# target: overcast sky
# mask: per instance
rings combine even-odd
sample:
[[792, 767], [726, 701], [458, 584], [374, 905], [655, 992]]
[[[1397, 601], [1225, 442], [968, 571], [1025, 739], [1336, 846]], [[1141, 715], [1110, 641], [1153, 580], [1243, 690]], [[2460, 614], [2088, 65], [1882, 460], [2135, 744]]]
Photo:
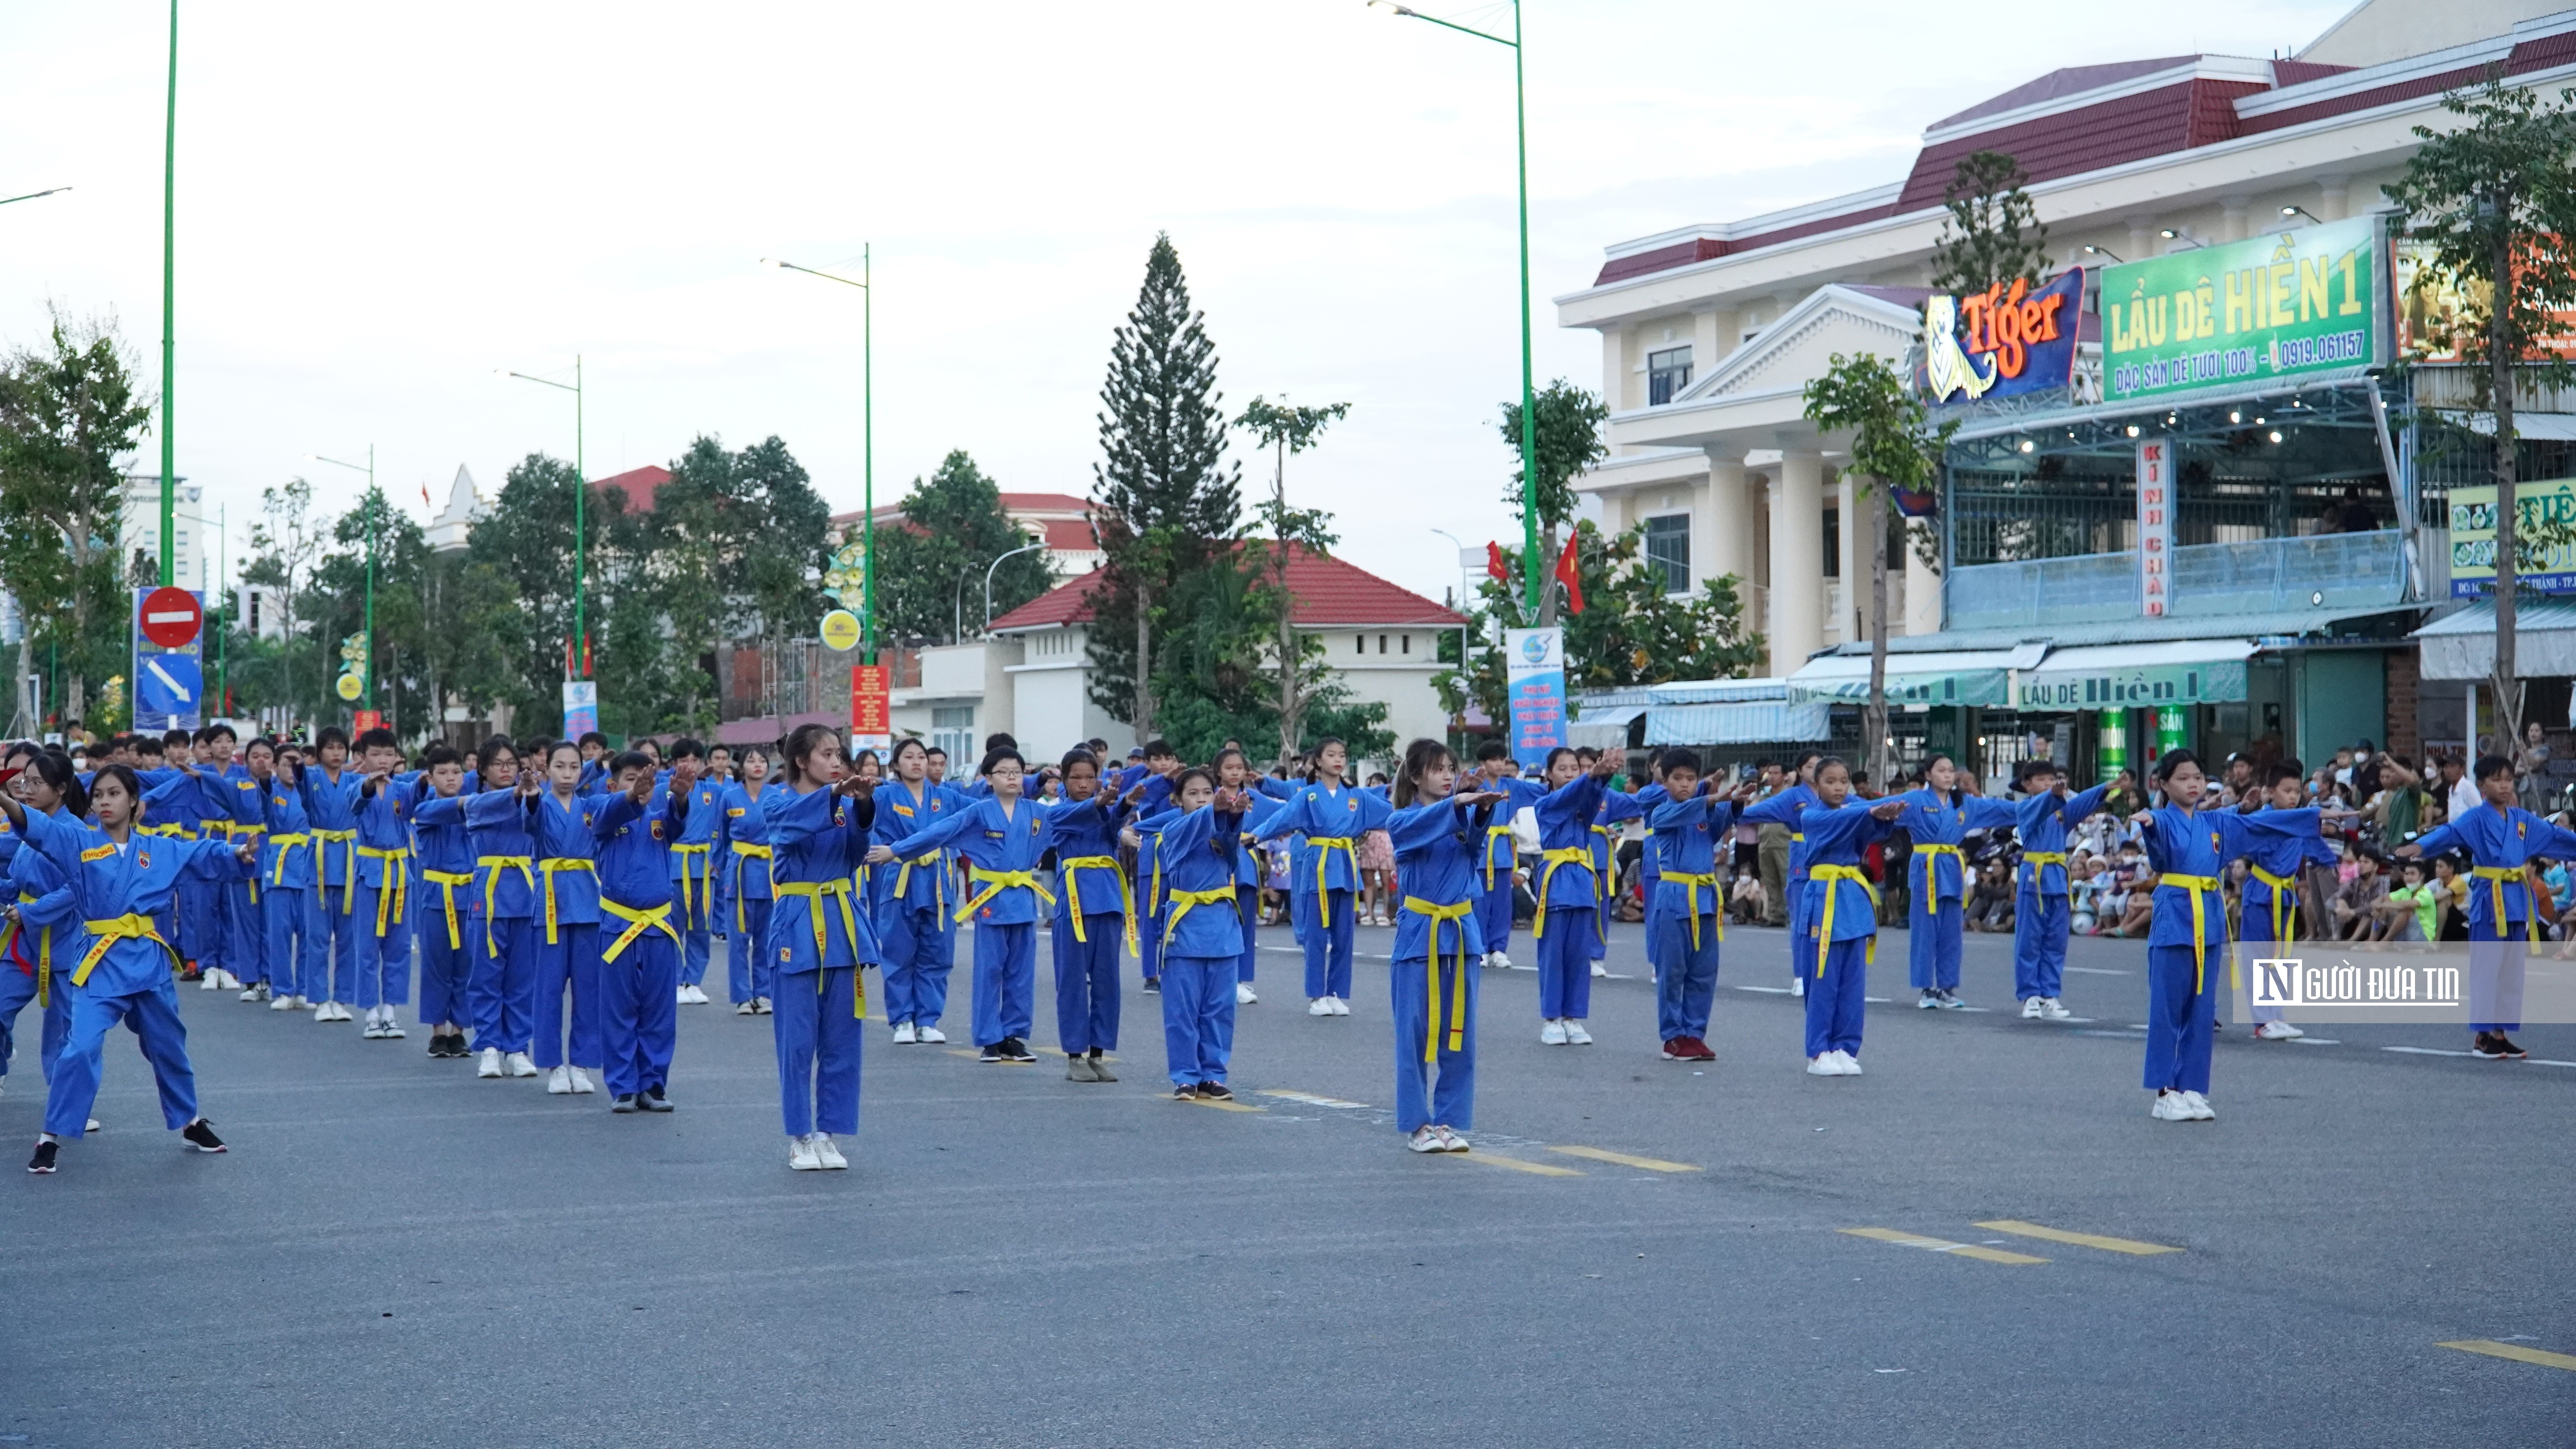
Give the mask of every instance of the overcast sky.
[[[187, 0], [179, 45], [178, 470], [229, 504], [236, 560], [261, 488], [301, 472], [344, 508], [363, 485], [303, 455], [376, 456], [390, 496], [415, 508], [467, 465], [490, 495], [518, 458], [573, 449], [569, 395], [494, 376], [496, 367], [559, 375], [586, 359], [590, 474], [668, 461], [701, 431], [737, 446], [779, 434], [839, 510], [861, 501], [860, 292], [754, 265], [765, 254], [829, 268], [875, 247], [876, 496], [890, 503], [952, 448], [966, 448], [1006, 490], [1089, 492], [1109, 335], [1132, 304], [1154, 233], [1172, 234], [1216, 345], [1229, 414], [1258, 394], [1356, 407], [1289, 475], [1294, 500], [1336, 511], [1351, 560], [1436, 598], [1458, 578], [1442, 527], [1473, 545], [1511, 532], [1497, 404], [1518, 392], [1510, 52], [1349, 0], [1110, 0], [1106, 3], [453, 3], [431, 7]], [[2178, 0], [2136, 9], [1690, 3], [1679, 0], [1531, 0], [1528, 77], [1538, 374], [1599, 386], [1596, 336], [1554, 329], [1546, 298], [1587, 284], [1610, 242], [1816, 199], [1901, 177], [1928, 122], [2060, 66], [2203, 50], [2257, 56], [2302, 45], [2346, 9], [2345, 0]], [[48, 305], [113, 317], [157, 388], [166, 6], [141, 0], [0, 0], [0, 196], [68, 184], [72, 193], [0, 208], [0, 341], [39, 341]], [[1509, 7], [1430, 4], [1429, 14], [1507, 30]]]

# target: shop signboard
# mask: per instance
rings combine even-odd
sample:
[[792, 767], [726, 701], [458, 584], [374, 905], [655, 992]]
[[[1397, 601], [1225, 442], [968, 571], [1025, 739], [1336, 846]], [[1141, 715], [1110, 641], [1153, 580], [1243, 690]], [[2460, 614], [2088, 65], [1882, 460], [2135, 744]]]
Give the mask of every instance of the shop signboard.
[[[2463, 329], [2481, 327], [2492, 289], [2487, 283], [2441, 276], [2430, 266], [2435, 250], [2432, 243], [2402, 240], [2393, 244], [2392, 261], [2396, 310], [2395, 320], [2397, 353], [2416, 361], [2451, 365], [2468, 360], [2459, 346]], [[2576, 358], [2576, 309], [2552, 311], [2552, 320], [2566, 331], [2535, 342], [2524, 356], [2527, 361]]]
[[1956, 404], [2070, 387], [2081, 328], [2081, 307], [2085, 277], [2082, 268], [2071, 268], [2035, 289], [2025, 278], [1962, 297], [1939, 293], [1927, 299], [1916, 385], [1934, 404]]
[[[2576, 478], [2517, 483], [2518, 590], [2549, 594], [2576, 593]], [[2453, 597], [2482, 597], [2493, 593], [2495, 577], [2496, 489], [2495, 485], [2455, 486], [2449, 490], [2450, 592]]]
[[[2208, 660], [2187, 662], [2142, 664], [2102, 669], [2040, 669], [2022, 672], [2018, 677], [2017, 707], [2026, 712], [2072, 712], [2246, 701], [2248, 694], [2248, 671], [2242, 660]], [[2125, 729], [2119, 745], [2125, 751]]]
[[2216, 388], [2256, 388], [2284, 381], [2358, 374], [2388, 359], [2381, 219], [2369, 215], [2105, 268], [2101, 296], [2105, 396], [2111, 402], [2148, 400]]
[[2161, 437], [2148, 437], [2138, 442], [2136, 458], [2137, 533], [2141, 616], [2153, 618], [2165, 616], [2170, 608], [2170, 569], [2174, 535], [2173, 467], [2171, 442]]

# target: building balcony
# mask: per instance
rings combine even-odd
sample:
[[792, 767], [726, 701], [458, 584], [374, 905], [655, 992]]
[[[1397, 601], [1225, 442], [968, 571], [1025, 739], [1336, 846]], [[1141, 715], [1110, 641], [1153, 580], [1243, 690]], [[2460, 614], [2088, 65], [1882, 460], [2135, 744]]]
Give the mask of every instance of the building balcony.
[[[2215, 625], [2230, 617], [2322, 609], [2361, 612], [2401, 604], [2408, 595], [2402, 531], [2384, 530], [2183, 546], [2173, 550], [2170, 619], [2207, 618]], [[1955, 567], [1947, 578], [1945, 629], [1954, 631], [2108, 623], [2139, 618], [2137, 560], [2133, 551]]]

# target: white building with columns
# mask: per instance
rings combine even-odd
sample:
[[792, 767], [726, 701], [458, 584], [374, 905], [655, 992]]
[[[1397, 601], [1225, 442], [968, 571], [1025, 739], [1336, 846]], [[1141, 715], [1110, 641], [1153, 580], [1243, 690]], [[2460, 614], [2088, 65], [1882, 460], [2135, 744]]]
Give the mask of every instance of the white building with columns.
[[[1579, 482], [1612, 528], [1646, 524], [1649, 554], [1689, 581], [1735, 573], [1773, 650], [1770, 673], [1788, 676], [1815, 652], [1865, 636], [1867, 550], [1842, 521], [1858, 517], [1841, 443], [1802, 420], [1801, 388], [1837, 353], [1871, 351], [1897, 363], [1912, 345], [1944, 221], [1943, 193], [1965, 155], [1994, 149], [2019, 161], [2056, 265], [2098, 266], [2341, 219], [2377, 207], [2414, 150], [2413, 126], [2445, 124], [2439, 96], [2494, 65], [2548, 93], [2576, 78], [2576, 14], [2540, 0], [2366, 0], [2292, 59], [2185, 54], [2057, 70], [1930, 125], [1910, 174], [1877, 188], [1737, 221], [1690, 225], [1613, 245], [1591, 285], [1555, 298], [1560, 324], [1600, 333], [1611, 456]], [[1944, 627], [1943, 580], [1909, 548], [1900, 584], [1891, 558], [1890, 633], [1930, 634]]]

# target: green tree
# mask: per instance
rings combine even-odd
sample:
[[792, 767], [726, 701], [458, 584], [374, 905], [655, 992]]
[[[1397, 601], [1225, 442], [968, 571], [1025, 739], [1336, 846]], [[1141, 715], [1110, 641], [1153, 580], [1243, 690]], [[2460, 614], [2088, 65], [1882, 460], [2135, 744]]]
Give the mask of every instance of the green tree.
[[[262, 490], [262, 518], [250, 530], [252, 557], [242, 571], [243, 582], [274, 589], [281, 612], [282, 633], [273, 650], [253, 639], [248, 646], [245, 680], [237, 688], [255, 702], [244, 707], [254, 710], [270, 707], [302, 708], [326, 682], [319, 650], [311, 647], [300, 624], [309, 616], [304, 594], [311, 585], [311, 571], [326, 542], [326, 524], [312, 513], [312, 484], [300, 476]], [[296, 688], [296, 671], [306, 665], [316, 672], [305, 689]]]
[[2019, 279], [2036, 286], [2051, 263], [2046, 250], [2047, 232], [2024, 188], [2027, 179], [2014, 157], [2001, 152], [1980, 150], [1961, 158], [1945, 191], [1946, 221], [1932, 253], [1932, 284], [1935, 289], [1965, 295]]
[[43, 346], [15, 350], [0, 360], [0, 583], [18, 600], [24, 622], [18, 664], [20, 722], [31, 723], [26, 681], [39, 643], [64, 660], [62, 718], [67, 728], [85, 714], [87, 682], [124, 673], [126, 634], [120, 591], [119, 531], [124, 484], [122, 460], [133, 452], [149, 417], [151, 399], [139, 395], [112, 322], [74, 322], [55, 310]]
[[1271, 498], [1259, 507], [1258, 515], [1269, 536], [1265, 564], [1270, 586], [1280, 597], [1274, 657], [1275, 676], [1274, 701], [1278, 719], [1280, 759], [1295, 757], [1315, 685], [1330, 681], [1317, 678], [1323, 652], [1320, 640], [1298, 634], [1293, 625], [1293, 602], [1287, 581], [1292, 551], [1300, 547], [1324, 556], [1337, 541], [1329, 532], [1330, 516], [1320, 510], [1291, 509], [1285, 497], [1284, 472], [1286, 458], [1316, 447], [1325, 428], [1349, 414], [1350, 403], [1302, 406], [1257, 396], [1235, 422], [1274, 452], [1274, 486]]
[[1056, 581], [1043, 551], [1023, 553], [995, 565], [1004, 555], [1038, 542], [1008, 517], [997, 486], [963, 450], [954, 450], [928, 478], [916, 478], [902, 502], [903, 523], [878, 531], [878, 606], [882, 627], [895, 637], [958, 642], [981, 630], [985, 571], [992, 568], [992, 610], [996, 618], [1045, 593]]
[[[1541, 530], [1543, 570], [1552, 570], [1560, 552], [1560, 529], [1572, 520], [1579, 504], [1573, 480], [1609, 454], [1599, 432], [1609, 413], [1602, 399], [1560, 378], [1535, 395], [1536, 499]], [[1502, 404], [1501, 437], [1518, 459], [1522, 436], [1520, 403]], [[1562, 586], [1550, 581], [1541, 591], [1537, 628], [1557, 624]], [[1505, 499], [1518, 518], [1526, 508], [1522, 469], [1514, 468], [1512, 487]]]
[[2495, 670], [2491, 680], [2500, 739], [2519, 739], [2522, 692], [2516, 664], [2516, 529], [2525, 524], [2517, 499], [2516, 379], [2555, 389], [2576, 381], [2576, 369], [2547, 344], [2576, 332], [2567, 319], [2576, 308], [2576, 109], [2576, 90], [2564, 90], [2553, 105], [2526, 87], [2508, 87], [2498, 66], [2476, 90], [2446, 94], [2444, 109], [2467, 123], [2446, 131], [2414, 127], [2422, 144], [2388, 194], [2409, 216], [2404, 234], [2430, 252], [2418, 272], [2418, 285], [2454, 287], [2463, 298], [2456, 335], [2443, 340], [2466, 364], [2478, 410], [2493, 413], [2496, 498]]
[[1217, 353], [1189, 296], [1181, 262], [1167, 235], [1157, 235], [1136, 305], [1116, 332], [1097, 419], [1104, 459], [1095, 465], [1094, 500], [1102, 512], [1094, 522], [1108, 562], [1090, 596], [1095, 619], [1088, 635], [1095, 702], [1145, 735], [1155, 733], [1154, 636], [1168, 615], [1170, 588], [1234, 535], [1240, 511], [1239, 467], [1225, 461], [1227, 429], [1216, 384]]
[[[534, 452], [507, 471], [500, 494], [469, 533], [467, 558], [495, 570], [519, 605], [503, 626], [501, 642], [512, 662], [501, 700], [511, 707], [517, 728], [531, 732], [557, 729], [561, 718], [561, 689], [573, 647], [574, 519], [581, 481], [571, 463]], [[611, 518], [606, 506], [584, 508], [592, 597], [586, 613], [590, 629], [600, 631], [604, 617], [598, 602]]]

